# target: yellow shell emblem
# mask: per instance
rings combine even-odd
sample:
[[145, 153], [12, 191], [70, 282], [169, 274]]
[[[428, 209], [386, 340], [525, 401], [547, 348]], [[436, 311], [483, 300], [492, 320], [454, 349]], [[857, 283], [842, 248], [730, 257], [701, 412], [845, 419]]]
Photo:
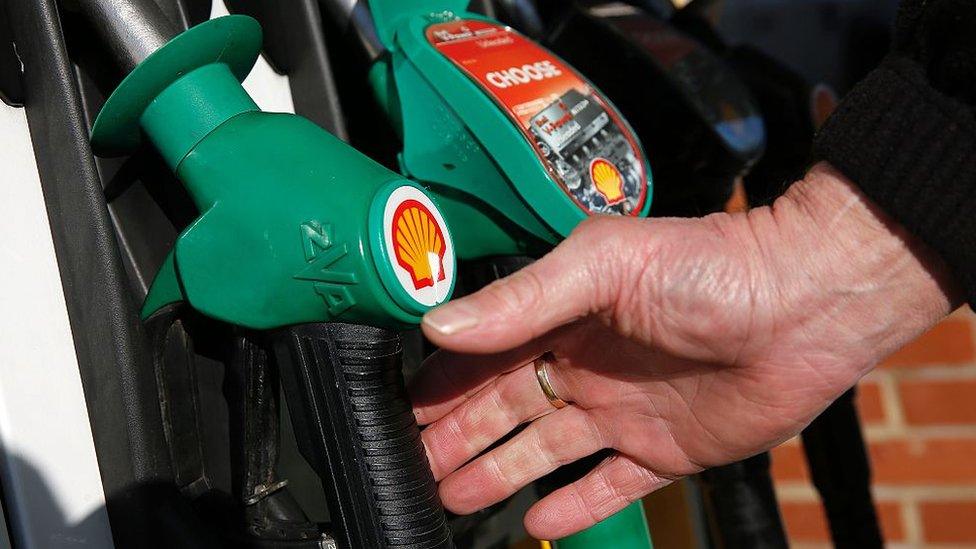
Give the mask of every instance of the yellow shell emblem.
[[610, 162], [602, 158], [598, 158], [591, 163], [590, 170], [591, 178], [598, 192], [603, 195], [609, 205], [614, 205], [620, 203], [626, 198], [623, 191], [624, 183], [622, 175], [616, 167]]
[[426, 206], [415, 200], [407, 200], [400, 205], [393, 216], [393, 231], [395, 246], [395, 254], [398, 264], [409, 273], [416, 290], [435, 285], [435, 281], [440, 282], [445, 280], [444, 258], [447, 250], [443, 230]]

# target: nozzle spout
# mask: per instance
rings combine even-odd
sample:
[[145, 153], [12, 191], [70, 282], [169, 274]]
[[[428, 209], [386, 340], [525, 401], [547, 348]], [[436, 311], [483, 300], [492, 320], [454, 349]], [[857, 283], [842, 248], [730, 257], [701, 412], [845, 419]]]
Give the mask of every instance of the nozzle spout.
[[116, 61], [126, 75], [144, 60], [167, 43], [178, 34], [177, 29], [156, 4], [153, 0], [74, 0], [74, 3], [92, 24], [111, 51]]

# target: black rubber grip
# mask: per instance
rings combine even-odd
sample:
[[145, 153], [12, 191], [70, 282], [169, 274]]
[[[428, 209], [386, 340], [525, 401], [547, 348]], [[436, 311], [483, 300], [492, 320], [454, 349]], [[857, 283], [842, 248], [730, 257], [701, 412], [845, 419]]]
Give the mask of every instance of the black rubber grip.
[[340, 324], [317, 324], [293, 327], [275, 335], [274, 348], [291, 417], [302, 453], [321, 478], [330, 508], [335, 537], [341, 549], [405, 548], [414, 549], [446, 549], [454, 547], [446, 518], [420, 437], [420, 432], [405, 389], [401, 368], [401, 341], [396, 333], [375, 328]]

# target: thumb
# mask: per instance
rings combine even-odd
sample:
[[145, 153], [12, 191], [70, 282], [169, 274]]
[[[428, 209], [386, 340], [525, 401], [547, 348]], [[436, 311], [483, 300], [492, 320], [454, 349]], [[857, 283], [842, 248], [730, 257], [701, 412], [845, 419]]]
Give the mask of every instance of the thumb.
[[475, 294], [446, 304], [428, 313], [423, 319], [423, 329], [428, 338], [437, 345], [455, 351], [471, 353], [490, 353], [503, 351], [526, 343], [554, 329], [591, 314], [602, 312], [614, 303], [629, 263], [621, 259], [629, 256], [621, 250], [625, 238], [637, 228], [633, 224], [646, 222], [617, 218], [594, 218], [583, 223], [571, 236], [548, 255], [511, 276], [493, 283]]

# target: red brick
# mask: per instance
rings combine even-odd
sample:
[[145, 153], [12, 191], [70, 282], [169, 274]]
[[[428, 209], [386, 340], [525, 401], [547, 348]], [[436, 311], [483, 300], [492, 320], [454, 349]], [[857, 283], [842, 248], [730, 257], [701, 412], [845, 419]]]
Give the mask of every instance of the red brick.
[[[780, 501], [780, 509], [788, 536], [792, 542], [820, 542], [829, 541], [829, 531], [824, 510], [820, 502], [784, 502]], [[902, 542], [906, 539], [902, 520], [901, 505], [896, 502], [881, 502], [876, 504], [880, 524], [885, 541], [892, 542]]]
[[[829, 541], [829, 531], [824, 511], [820, 502], [780, 502], [780, 509], [788, 536], [792, 542], [820, 542]], [[889, 542], [903, 542], [905, 538], [905, 532], [902, 520], [901, 505], [896, 502], [881, 502], [876, 504], [879, 519], [884, 539]]]
[[863, 382], [858, 386], [857, 393], [857, 407], [861, 420], [866, 424], [877, 424], [884, 423], [886, 420], [883, 397], [880, 385], [874, 382]]
[[785, 444], [771, 450], [771, 470], [774, 479], [778, 481], [805, 481], [809, 482], [810, 478], [808, 470], [805, 456], [801, 447], [797, 444]]
[[830, 537], [823, 508], [818, 502], [780, 502], [780, 509], [786, 530], [790, 540], [797, 542], [822, 542], [829, 541]]
[[976, 482], [976, 439], [948, 439], [940, 439], [878, 442], [870, 444], [870, 454], [875, 484], [912, 485], [924, 485], [928, 484], [951, 485]]
[[976, 424], [976, 380], [950, 380], [928, 381], [913, 380], [900, 382], [899, 389], [907, 423], [914, 425], [947, 425]]
[[909, 344], [883, 362], [882, 367], [895, 368], [916, 367], [934, 364], [942, 364], [957, 365], [971, 363], [976, 361], [976, 347], [974, 343], [972, 323], [967, 319], [954, 317], [944, 321], [914, 342]]
[[936, 543], [976, 543], [976, 501], [941, 501], [939, 502], [923, 502], [920, 506], [924, 537], [926, 541]]
[[877, 502], [876, 507], [884, 539], [889, 542], [901, 542], [905, 541], [905, 532], [902, 517], [902, 512], [901, 505], [896, 502]]

